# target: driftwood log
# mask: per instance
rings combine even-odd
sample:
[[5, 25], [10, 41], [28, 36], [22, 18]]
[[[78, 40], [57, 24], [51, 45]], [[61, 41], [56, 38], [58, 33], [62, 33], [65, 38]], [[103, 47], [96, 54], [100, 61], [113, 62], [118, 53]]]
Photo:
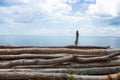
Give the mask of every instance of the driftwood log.
[[15, 47], [7, 48], [9, 47], [4, 48], [6, 49], [0, 48], [0, 80], [14, 79], [18, 80], [22, 79], [43, 80], [72, 80], [70, 79], [77, 80], [120, 80], [120, 73], [118, 73], [120, 70], [120, 49], [82, 49], [72, 48], [74, 49], [68, 48], [55, 48], [47, 47], [49, 48], [37, 47], [24, 47], [18, 48], [14, 46]]
[[0, 49], [10, 49], [23, 48], [63, 48], [76, 49], [109, 49], [111, 47], [109, 46], [76, 46], [72, 45], [66, 46], [18, 46], [4, 45], [0, 45]]
[[[27, 54], [13, 55], [0, 55], [0, 60], [9, 60], [22, 59], [50, 59], [64, 57], [65, 56], [69, 56], [71, 54], [60, 53], [62, 54]], [[78, 56], [83, 57], [91, 57], [91, 55], [87, 55], [89, 56], [85, 55], [87, 56], [81, 55]], [[92, 57], [95, 56], [94, 54]]]
[[60, 63], [65, 62], [72, 61], [73, 56], [71, 55], [69, 56], [65, 56], [61, 58], [53, 59], [46, 60], [44, 59], [23, 59], [17, 60], [9, 61], [2, 63], [0, 63], [0, 68], [8, 68], [19, 65], [44, 65], [48, 64], [46, 65], [51, 64]]
[[69, 64], [65, 64], [53, 65], [55, 64], [51, 65], [31, 65], [27, 66], [29, 65], [21, 66], [23, 65], [19, 66], [14, 66], [14, 68], [26, 68], [24, 69], [33, 68], [86, 68], [99, 67], [105, 67], [116, 66], [120, 66], [120, 60], [119, 59], [117, 60], [113, 60], [108, 62], [94, 63], [88, 63], [86, 64], [82, 63], [84, 64], [78, 63], [80, 64], [76, 63], [70, 63], [72, 64], [67, 63]]
[[[71, 55], [72, 54], [59, 53], [61, 54], [27, 54], [13, 55], [0, 55], [0, 60], [9, 60], [22, 59], [40, 59], [38, 58], [45, 59], [49, 59], [58, 58]], [[83, 58], [81, 57], [85, 58], [92, 57], [96, 57], [99, 55], [73, 55], [76, 57], [80, 57]]]
[[74, 69], [76, 68], [41, 68], [37, 69], [39, 68], [34, 69], [36, 68], [32, 69], [0, 69], [0, 72], [37, 72], [52, 73], [76, 73], [78, 75], [82, 74], [83, 75], [101, 75], [110, 74], [117, 73], [119, 71], [120, 67], [120, 66], [115, 66], [111, 67], [102, 67], [88, 68], [80, 68]]
[[37, 79], [42, 80], [67, 80], [71, 78], [75, 79], [76, 80], [120, 80], [120, 73], [115, 74], [105, 75], [98, 76], [96, 75], [97, 76], [85, 75], [72, 75], [65, 73], [45, 73], [31, 72], [0, 72], [0, 79], [34, 79], [35, 80], [35, 79], [39, 80]]
[[88, 50], [80, 49], [73, 49], [59, 48], [20, 48], [16, 49], [0, 49], [0, 54], [2, 55], [6, 55], [15, 54], [15, 55], [24, 53], [28, 53], [35, 54], [35, 53], [38, 54], [50, 54], [65, 53], [74, 54], [89, 55], [101, 55], [110, 54], [116, 52], [120, 52], [120, 49], [86, 49]]
[[90, 59], [91, 60], [104, 60], [105, 62], [105, 58], [107, 60], [114, 59], [112, 58], [116, 57], [120, 55], [120, 52], [114, 52], [116, 53], [112, 53], [104, 56], [94, 55], [86, 55], [72, 54], [67, 54], [63, 53], [59, 54], [27, 54], [13, 55], [0, 55], [0, 60], [7, 60], [20, 59], [33, 59], [37, 58], [48, 59], [57, 58], [71, 55], [77, 59], [77, 60], [82, 59], [86, 60], [84, 59], [88, 60]]
[[23, 59], [17, 60], [9, 61], [2, 63], [0, 63], [0, 68], [9, 68], [14, 66], [23, 65], [44, 65], [48, 64], [46, 65], [51, 64], [61, 63], [68, 62], [77, 62], [85, 64], [86, 63], [90, 63], [105, 62], [110, 61], [115, 57], [119, 55], [120, 55], [120, 52], [115, 52], [117, 53], [113, 53], [108, 55], [97, 57], [95, 57], [83, 58], [72, 55], [62, 57], [58, 58], [50, 59], [45, 60], [47, 59]]

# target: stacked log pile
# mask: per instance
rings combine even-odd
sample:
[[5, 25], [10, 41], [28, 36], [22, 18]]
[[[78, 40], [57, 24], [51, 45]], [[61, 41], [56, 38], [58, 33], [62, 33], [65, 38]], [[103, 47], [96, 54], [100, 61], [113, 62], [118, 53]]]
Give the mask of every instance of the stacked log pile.
[[0, 80], [23, 80], [120, 80], [120, 49], [107, 49], [110, 47], [101, 47], [95, 46], [93, 47], [87, 46], [81, 47], [83, 46], [67, 46], [55, 47], [57, 46], [51, 47], [44, 47], [26, 46], [0, 46]]

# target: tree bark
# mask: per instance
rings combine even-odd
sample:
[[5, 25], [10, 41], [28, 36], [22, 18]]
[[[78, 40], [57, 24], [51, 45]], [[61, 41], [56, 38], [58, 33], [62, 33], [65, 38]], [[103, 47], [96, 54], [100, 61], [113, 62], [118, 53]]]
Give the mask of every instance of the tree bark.
[[89, 75], [99, 75], [112, 74], [118, 72], [118, 71], [120, 68], [120, 66], [115, 66], [111, 67], [101, 67], [97, 68], [99, 67], [89, 68], [76, 68], [78, 69], [72, 68], [46, 68], [32, 69], [0, 69], [0, 72], [36, 72], [51, 73], [70, 73], [70, 72], [78, 74]]
[[116, 52], [120, 52], [120, 49], [86, 49], [88, 50], [80, 49], [73, 49], [59, 48], [20, 48], [18, 49], [0, 49], [0, 55], [4, 55], [17, 54], [29, 53], [33, 54], [37, 53], [35, 54], [50, 54], [65, 53], [74, 54], [89, 55], [101, 55], [110, 54]]
[[0, 79], [4, 80], [2, 79], [6, 80], [4, 79], [18, 79], [16, 80], [21, 79], [32, 79], [37, 80], [35, 79], [40, 80], [67, 80], [67, 74], [61, 73], [45, 73], [31, 72], [0, 72]]
[[21, 65], [44, 65], [48, 64], [46, 65], [52, 64], [65, 62], [72, 61], [73, 57], [72, 55], [68, 56], [65, 56], [60, 58], [52, 59], [47, 59], [49, 60], [43, 59], [25, 59], [17, 60], [9, 61], [2, 63], [0, 63], [0, 68], [10, 68], [14, 66]]
[[72, 45], [64, 46], [18, 46], [4, 45], [0, 45], [0, 49], [10, 49], [23, 48], [64, 48], [77, 49], [109, 49], [111, 47], [109, 46], [76, 46]]
[[[0, 60], [15, 60], [15, 59], [53, 59], [53, 58], [60, 58], [60, 57], [69, 56], [70, 54], [61, 53], [61, 54], [20, 54], [20, 55], [0, 55]], [[81, 55], [82, 57], [87, 57], [87, 56], [83, 56], [83, 55]], [[89, 56], [88, 56], [89, 57]]]
[[[22, 59], [36, 59], [34, 58], [38, 59], [36, 58], [43, 59], [47, 59], [58, 58], [66, 56], [72, 55], [72, 54], [68, 54], [63, 53], [59, 54], [27, 54], [13, 55], [0, 55], [0, 60], [7, 60]], [[90, 55], [84, 55], [74, 54], [73, 53], [73, 58], [74, 56], [75, 58], [78, 62], [82, 60], [85, 62], [86, 61], [91, 61], [89, 62], [94, 61], [92, 62], [96, 61], [96, 63], [98, 59], [99, 62], [108, 61], [114, 58], [115, 57], [120, 55], [120, 52], [114, 52], [116, 53], [112, 53], [104, 56]]]
[[75, 60], [80, 63], [97, 63], [109, 61], [113, 59], [115, 57], [119, 55], [120, 55], [120, 52], [114, 52], [116, 53], [112, 53], [104, 56], [96, 57], [92, 57], [86, 58], [76, 57]]
[[107, 75], [96, 76], [86, 75], [72, 75], [64, 73], [45, 73], [31, 72], [0, 72], [0, 79], [32, 79], [47, 80], [67, 80], [71, 78], [72, 77], [74, 78], [72, 79], [79, 80], [120, 80], [120, 73]]
[[115, 73], [117, 74], [112, 74], [99, 76], [95, 75], [97, 76], [92, 75], [94, 76], [88, 75], [84, 75], [80, 76], [74, 75], [73, 78], [79, 80], [120, 80], [120, 73]]
[[31, 68], [86, 68], [99, 67], [105, 67], [116, 66], [120, 66], [120, 59], [116, 59], [118, 60], [112, 60], [108, 62], [92, 63], [86, 63], [88, 64], [80, 63], [76, 63], [66, 64], [62, 63], [64, 64], [61, 63], [60, 65], [28, 65], [30, 66], [26, 65], [24, 66], [20, 66], [18, 65], [17, 67], [17, 65], [12, 68], [26, 68], [24, 69]]
[[77, 57], [73, 55], [66, 56], [58, 58], [52, 59], [23, 59], [17, 60], [9, 61], [2, 63], [0, 63], [0, 68], [8, 68], [19, 65], [39, 65], [52, 64], [61, 63], [70, 62], [74, 62], [85, 63], [83, 64], [87, 63], [91, 63], [104, 62], [112, 60], [114, 57], [120, 55], [120, 53], [119, 52], [115, 52], [117, 53], [113, 53], [105, 56], [98, 57], [94, 57], [84, 58]]

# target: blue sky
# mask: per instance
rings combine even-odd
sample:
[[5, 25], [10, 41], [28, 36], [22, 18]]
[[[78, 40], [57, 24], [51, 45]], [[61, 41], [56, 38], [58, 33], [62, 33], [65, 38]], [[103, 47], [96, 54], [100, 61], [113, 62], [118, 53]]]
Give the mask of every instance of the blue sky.
[[74, 35], [76, 30], [79, 30], [80, 34], [80, 36], [119, 36], [120, 34], [120, 0], [0, 0], [0, 35], [55, 35], [59, 36], [60, 35], [72, 36]]

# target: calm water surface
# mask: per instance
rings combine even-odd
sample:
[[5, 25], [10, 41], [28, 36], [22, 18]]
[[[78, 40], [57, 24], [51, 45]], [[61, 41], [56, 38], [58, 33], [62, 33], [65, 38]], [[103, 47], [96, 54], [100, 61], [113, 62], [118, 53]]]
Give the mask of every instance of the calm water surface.
[[[25, 45], [30, 46], [60, 46], [69, 45], [73, 45], [74, 43], [75, 37], [69, 36], [2, 36], [4, 35], [0, 36], [0, 45], [10, 45], [23, 46], [27, 46]], [[111, 48], [120, 48], [120, 37], [79, 37], [79, 45], [84, 45], [99, 46], [111, 46]]]

